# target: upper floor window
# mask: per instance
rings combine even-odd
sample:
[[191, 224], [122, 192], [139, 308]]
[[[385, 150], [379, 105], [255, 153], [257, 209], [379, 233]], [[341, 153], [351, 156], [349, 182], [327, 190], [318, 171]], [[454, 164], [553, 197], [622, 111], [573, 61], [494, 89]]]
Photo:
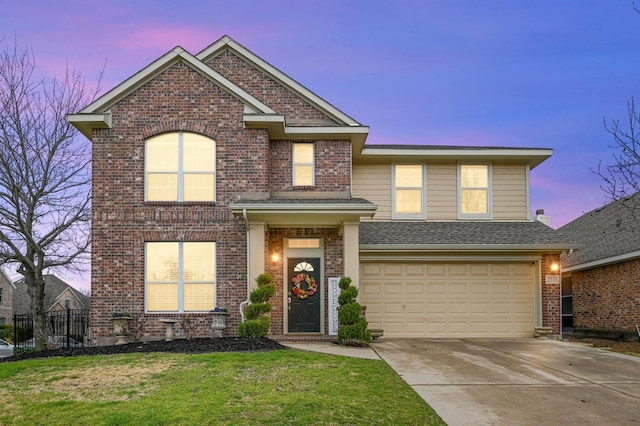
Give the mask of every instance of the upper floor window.
[[490, 186], [491, 176], [491, 170], [489, 165], [469, 165], [461, 164], [458, 169], [459, 173], [459, 192], [458, 196], [459, 202], [459, 218], [482, 219], [489, 219], [491, 215], [491, 190]]
[[206, 312], [215, 308], [216, 274], [215, 242], [148, 242], [145, 246], [145, 302], [146, 312]]
[[425, 181], [425, 169], [424, 165], [395, 165], [393, 169], [393, 218], [426, 218]]
[[314, 186], [314, 144], [310, 143], [293, 143], [293, 186]]
[[204, 136], [192, 133], [176, 132], [156, 136], [146, 141], [145, 164], [145, 201], [204, 202], [215, 202], [215, 141]]
[[0, 304], [3, 304], [3, 288], [0, 288]]

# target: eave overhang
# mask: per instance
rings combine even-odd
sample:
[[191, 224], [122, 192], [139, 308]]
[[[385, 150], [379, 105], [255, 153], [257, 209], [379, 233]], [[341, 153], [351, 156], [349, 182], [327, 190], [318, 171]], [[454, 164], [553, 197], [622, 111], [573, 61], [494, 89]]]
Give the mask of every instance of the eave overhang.
[[314, 139], [337, 140], [350, 140], [354, 146], [354, 152], [357, 146], [364, 145], [366, 139], [369, 131], [369, 127], [365, 126], [287, 126], [284, 115], [276, 114], [248, 114], [244, 113], [243, 118], [244, 124], [246, 128], [263, 128], [268, 130], [270, 139], [275, 140], [309, 140]]
[[627, 253], [619, 255], [591, 261], [573, 265], [565, 267], [562, 267], [562, 272], [565, 273], [594, 268], [632, 260], [640, 258], [640, 251], [635, 251], [633, 252]]
[[245, 203], [239, 202], [229, 206], [234, 216], [244, 216], [248, 222], [262, 222], [271, 227], [309, 226], [320, 227], [332, 227], [339, 226], [346, 222], [359, 222], [361, 218], [372, 218], [378, 206], [374, 204], [362, 204], [346, 205], [342, 203], [315, 203], [308, 205], [301, 203], [281, 203], [275, 204]]
[[553, 155], [553, 150], [548, 148], [517, 148], [458, 146], [402, 145], [369, 145], [364, 147], [359, 151], [354, 150], [354, 161], [360, 163], [406, 161], [426, 161], [430, 160], [447, 161], [490, 161], [521, 162], [528, 163], [532, 169]]
[[439, 244], [417, 245], [360, 244], [359, 249], [361, 261], [380, 261], [443, 262], [459, 261], [464, 262], [488, 262], [492, 261], [503, 262], [511, 262], [536, 261], [541, 259], [544, 254], [558, 254], [567, 248], [563, 245], [525, 245], [515, 244], [493, 245], [453, 245]]
[[198, 72], [203, 76], [233, 96], [245, 105], [245, 109], [257, 114], [276, 114], [275, 111], [214, 70], [209, 67], [185, 50], [178, 46], [167, 53], [107, 93], [96, 100], [76, 114], [67, 115], [69, 122], [81, 131], [87, 138], [92, 139], [91, 130], [97, 128], [111, 128], [110, 108], [142, 86], [177, 63], [182, 62]]

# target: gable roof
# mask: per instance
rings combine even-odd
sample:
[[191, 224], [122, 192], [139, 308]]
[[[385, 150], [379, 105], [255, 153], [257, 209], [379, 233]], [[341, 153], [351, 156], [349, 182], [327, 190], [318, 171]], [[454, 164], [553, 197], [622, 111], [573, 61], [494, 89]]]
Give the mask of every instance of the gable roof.
[[231, 50], [235, 54], [244, 60], [265, 73], [285, 87], [299, 96], [303, 98], [308, 102], [339, 123], [349, 126], [361, 126], [361, 124], [334, 106], [288, 76], [232, 39], [227, 34], [196, 55], [198, 59], [205, 63], [216, 57], [226, 50]]
[[[178, 62], [184, 63], [226, 91], [245, 105], [243, 120], [247, 128], [267, 128], [272, 139], [307, 139], [315, 137], [322, 137], [330, 139], [351, 139], [361, 149], [368, 133], [368, 127], [360, 124], [318, 96], [278, 70], [226, 35], [195, 56], [180, 47], [176, 47], [75, 114], [70, 114], [67, 119], [90, 140], [94, 129], [112, 128], [110, 108], [115, 104]], [[314, 122], [309, 125], [287, 125], [284, 115], [278, 113], [243, 89], [204, 63], [227, 49], [231, 49], [237, 55], [260, 69], [272, 78], [335, 120], [339, 125], [324, 126]]]
[[558, 229], [562, 233], [567, 237], [578, 242], [582, 245], [581, 249], [572, 253], [563, 260], [563, 272], [567, 272], [614, 263], [640, 257], [640, 218], [637, 211], [634, 212], [633, 208], [623, 205], [627, 203], [640, 203], [640, 191], [627, 199], [614, 202], [589, 212]]
[[413, 222], [374, 221], [360, 223], [360, 251], [371, 251], [559, 251], [569, 249], [576, 246], [568, 243], [564, 236], [538, 221], [514, 222], [486, 222], [482, 221], [464, 222]]
[[[44, 276], [45, 284], [45, 293], [44, 302], [45, 310], [48, 311], [57, 303], [60, 295], [65, 292], [70, 292], [71, 295], [77, 299], [84, 309], [90, 309], [90, 298], [84, 295], [54, 275], [49, 274]], [[15, 282], [15, 291], [13, 297], [13, 304], [14, 314], [19, 315], [31, 313], [30, 297], [27, 291], [27, 286], [23, 278]]]

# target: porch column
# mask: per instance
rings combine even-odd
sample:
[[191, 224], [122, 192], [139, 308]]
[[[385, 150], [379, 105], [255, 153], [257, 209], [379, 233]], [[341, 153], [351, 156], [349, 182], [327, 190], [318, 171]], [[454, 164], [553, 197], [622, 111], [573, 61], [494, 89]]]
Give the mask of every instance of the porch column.
[[265, 222], [251, 222], [249, 225], [249, 247], [247, 248], [248, 264], [248, 275], [247, 279], [251, 288], [254, 289], [258, 287], [255, 280], [259, 275], [265, 272], [265, 254], [264, 250], [265, 246]]
[[343, 222], [343, 252], [344, 276], [352, 278], [352, 283], [355, 287], [359, 288], [360, 283], [359, 278], [360, 267], [359, 266], [359, 222]]

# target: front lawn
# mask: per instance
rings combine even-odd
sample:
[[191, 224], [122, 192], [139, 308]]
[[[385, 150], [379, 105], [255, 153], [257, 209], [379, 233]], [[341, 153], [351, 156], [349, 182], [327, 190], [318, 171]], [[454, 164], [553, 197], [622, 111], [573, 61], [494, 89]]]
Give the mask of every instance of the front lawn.
[[0, 378], [2, 396], [0, 400], [0, 425], [56, 425], [79, 424], [106, 425], [197, 425], [272, 424], [301, 425], [390, 425], [443, 425], [442, 421], [431, 409], [384, 361], [359, 359], [293, 350], [278, 350], [269, 352], [196, 354], [140, 353], [107, 356], [71, 357], [27, 360], [0, 364]]

